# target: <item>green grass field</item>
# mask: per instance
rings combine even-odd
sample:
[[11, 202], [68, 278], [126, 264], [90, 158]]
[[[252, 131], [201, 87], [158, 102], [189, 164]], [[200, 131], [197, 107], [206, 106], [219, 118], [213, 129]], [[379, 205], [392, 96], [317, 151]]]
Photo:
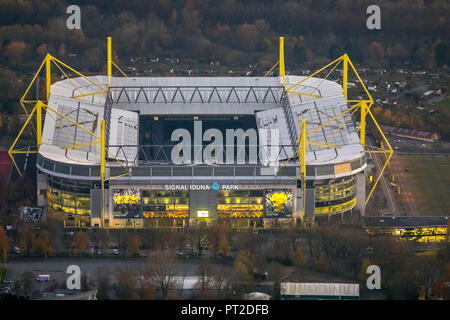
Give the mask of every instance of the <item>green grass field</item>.
[[418, 206], [421, 210], [420, 215], [450, 215], [450, 156], [426, 155], [400, 155], [401, 163], [410, 170], [405, 174], [413, 192]]

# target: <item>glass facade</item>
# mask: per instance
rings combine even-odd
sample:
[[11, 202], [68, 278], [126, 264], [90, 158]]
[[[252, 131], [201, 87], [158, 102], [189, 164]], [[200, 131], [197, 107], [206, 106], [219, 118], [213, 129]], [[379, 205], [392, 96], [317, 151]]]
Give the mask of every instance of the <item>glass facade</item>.
[[264, 190], [240, 190], [238, 191], [224, 190], [222, 191], [218, 191], [217, 196], [217, 215], [221, 218], [259, 218], [263, 216], [264, 207], [263, 198]]
[[142, 190], [143, 209], [143, 218], [189, 218], [189, 191], [183, 191], [185, 190], [177, 191], [155, 190]]
[[356, 195], [356, 180], [355, 176], [334, 180], [330, 180], [327, 184], [319, 185], [321, 184], [315, 186], [315, 214], [334, 213], [350, 210], [356, 203], [355, 199]]
[[46, 199], [48, 207], [58, 212], [61, 212], [66, 214], [83, 215], [89, 216], [91, 214], [90, 185], [77, 184], [76, 182], [67, 182], [60, 180], [50, 178], [46, 194]]

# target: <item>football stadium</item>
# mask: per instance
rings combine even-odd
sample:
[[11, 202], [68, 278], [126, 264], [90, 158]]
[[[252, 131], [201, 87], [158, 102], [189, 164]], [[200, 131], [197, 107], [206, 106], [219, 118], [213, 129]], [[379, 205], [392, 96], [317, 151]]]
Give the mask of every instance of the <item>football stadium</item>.
[[[44, 71], [46, 79], [46, 100], [26, 100], [27, 91], [20, 102], [33, 106], [24, 127], [33, 125], [36, 135], [38, 206], [44, 206], [48, 216], [63, 219], [66, 227], [133, 228], [159, 228], [178, 229], [221, 221], [228, 223], [235, 229], [258, 229], [312, 222], [319, 218], [358, 210], [362, 214], [376, 184], [369, 191], [365, 175], [367, 147], [365, 143], [366, 117], [371, 117], [378, 127], [370, 111], [373, 100], [346, 54], [309, 76], [285, 75], [283, 41], [281, 37], [277, 76], [244, 77], [141, 77], [113, 76], [112, 67], [120, 68], [111, 60], [111, 38], [107, 39], [107, 75], [85, 76], [50, 55], [45, 58], [36, 74]], [[348, 75], [353, 70], [368, 97], [350, 98], [347, 88]], [[342, 81], [328, 80], [328, 76], [340, 64]], [[11, 156], [31, 151], [16, 147], [20, 133], [9, 152]], [[393, 151], [386, 139], [386, 149], [377, 148], [376, 152], [384, 152], [389, 160]], [[61, 71], [65, 75], [58, 81], [52, 81], [52, 74]]]

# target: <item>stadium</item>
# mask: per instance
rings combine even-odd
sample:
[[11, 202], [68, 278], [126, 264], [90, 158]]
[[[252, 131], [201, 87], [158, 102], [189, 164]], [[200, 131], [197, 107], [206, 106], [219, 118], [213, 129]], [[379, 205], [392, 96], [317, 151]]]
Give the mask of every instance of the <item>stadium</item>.
[[[160, 228], [177, 229], [224, 221], [236, 229], [259, 229], [282, 225], [313, 222], [317, 219], [358, 209], [362, 214], [373, 189], [366, 197], [366, 159], [365, 130], [366, 116], [371, 116], [370, 107], [373, 101], [360, 79], [361, 84], [368, 97], [364, 99], [350, 99], [347, 89], [348, 73], [352, 70], [360, 78], [346, 54], [310, 76], [285, 75], [283, 38], [280, 38], [279, 76], [243, 77], [140, 77], [112, 76], [112, 67], [116, 66], [111, 59], [111, 41], [108, 37], [107, 75], [85, 76], [50, 55], [46, 57], [38, 71], [46, 70], [47, 100], [26, 100], [27, 91], [20, 102], [34, 105], [24, 128], [36, 117], [38, 206], [45, 206], [48, 216], [64, 219], [65, 227], [133, 228]], [[52, 83], [51, 74], [54, 64], [62, 71], [66, 67], [74, 76]], [[342, 84], [319, 75], [324, 71], [330, 73], [341, 63], [343, 74]], [[16, 148], [17, 138], [9, 152], [11, 156], [25, 151]], [[376, 150], [391, 156], [393, 151], [386, 140], [387, 149]], [[354, 119], [355, 111], [359, 111], [358, 124]]]

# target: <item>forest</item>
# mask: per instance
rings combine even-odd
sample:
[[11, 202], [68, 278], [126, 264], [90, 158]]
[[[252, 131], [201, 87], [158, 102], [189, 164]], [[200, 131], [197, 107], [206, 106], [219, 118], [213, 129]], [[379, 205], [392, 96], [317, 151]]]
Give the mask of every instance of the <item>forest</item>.
[[[232, 68], [255, 66], [260, 76], [277, 61], [279, 35], [285, 37], [285, 54], [289, 68], [308, 68], [319, 65], [346, 52], [354, 62], [369, 67], [388, 68], [393, 65], [406, 63], [415, 68], [435, 69], [450, 64], [450, 6], [448, 0], [381, 0], [377, 2], [381, 9], [381, 30], [370, 30], [365, 26], [368, 15], [365, 10], [373, 1], [361, 0], [339, 0], [335, 1], [317, 0], [282, 1], [278, 0], [259, 1], [253, 0], [161, 0], [147, 1], [135, 0], [125, 1], [115, 0], [79, 1], [73, 2], [57, 0], [0, 0], [0, 115], [0, 131], [11, 134], [17, 131], [17, 113], [21, 111], [18, 101], [35, 70], [47, 52], [87, 74], [105, 72], [105, 36], [113, 36], [113, 55], [116, 62], [123, 63], [134, 57], [179, 59], [194, 68], [200, 65], [213, 63]], [[67, 5], [76, 4], [81, 7], [81, 30], [70, 30], [66, 27]], [[13, 124], [5, 126], [5, 118]]]

